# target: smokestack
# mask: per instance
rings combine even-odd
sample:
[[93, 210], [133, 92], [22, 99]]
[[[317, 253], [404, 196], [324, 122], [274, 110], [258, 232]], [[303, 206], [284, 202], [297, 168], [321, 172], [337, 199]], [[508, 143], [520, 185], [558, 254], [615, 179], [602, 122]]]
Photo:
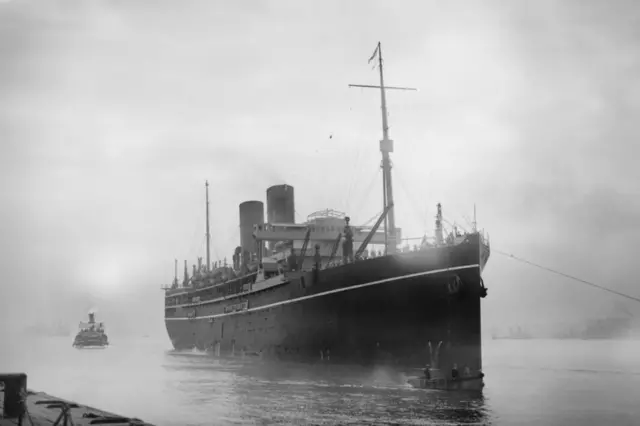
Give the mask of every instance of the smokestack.
[[187, 260], [185, 260], [184, 263], [184, 277], [183, 286], [186, 286], [189, 280], [188, 271]]
[[[286, 184], [282, 185], [275, 185], [268, 188], [266, 192], [267, 198], [267, 222], [271, 224], [284, 223], [291, 224], [295, 223], [295, 210], [294, 187]], [[274, 250], [276, 242], [270, 242], [269, 245], [270, 250]]]
[[255, 254], [259, 251], [253, 234], [254, 230], [254, 225], [260, 225], [264, 224], [264, 204], [260, 201], [245, 201], [239, 205], [240, 231], [240, 250], [242, 257], [244, 252], [248, 252], [251, 254]]

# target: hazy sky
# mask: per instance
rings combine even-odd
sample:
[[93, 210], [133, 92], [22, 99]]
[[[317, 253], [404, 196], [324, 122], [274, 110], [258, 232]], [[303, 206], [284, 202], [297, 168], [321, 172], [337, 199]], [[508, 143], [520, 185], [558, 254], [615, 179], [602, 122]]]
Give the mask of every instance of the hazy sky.
[[[337, 208], [361, 224], [381, 211], [379, 94], [374, 90], [348, 89], [348, 83], [376, 84], [376, 73], [367, 62], [378, 41], [382, 41], [387, 84], [417, 87], [419, 92], [389, 92], [397, 221], [405, 237], [432, 233], [435, 203], [442, 202], [446, 218], [466, 225], [476, 202], [479, 225], [489, 231], [494, 248], [638, 295], [636, 242], [640, 236], [639, 144], [640, 76], [640, 7], [633, 1], [328, 1], [316, 2], [290, 1], [0, 1], [0, 162], [2, 207], [0, 211], [0, 322], [10, 328], [46, 318], [76, 323], [94, 306], [103, 320], [121, 329], [163, 329], [162, 285], [171, 283], [174, 257], [194, 264], [204, 251], [204, 179], [212, 184], [213, 259], [230, 258], [238, 241], [238, 203], [251, 199], [264, 200], [266, 187], [284, 182], [295, 186], [298, 221], [316, 209]], [[484, 274], [490, 295], [484, 302], [484, 326], [578, 320], [589, 314], [608, 312], [615, 298], [535, 269], [494, 253]]]

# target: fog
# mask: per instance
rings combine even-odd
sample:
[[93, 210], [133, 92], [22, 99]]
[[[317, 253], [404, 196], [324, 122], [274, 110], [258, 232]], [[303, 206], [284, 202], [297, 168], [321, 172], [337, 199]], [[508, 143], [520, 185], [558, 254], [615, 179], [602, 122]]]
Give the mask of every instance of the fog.
[[[264, 200], [267, 186], [284, 183], [295, 186], [297, 220], [318, 209], [333, 208], [347, 212], [358, 225], [381, 211], [379, 93], [347, 87], [349, 83], [376, 84], [376, 74], [366, 62], [381, 40], [388, 85], [418, 87], [420, 91], [388, 93], [397, 221], [405, 237], [432, 233], [436, 204], [441, 201], [446, 219], [467, 226], [476, 203], [478, 225], [489, 233], [494, 251], [483, 276], [490, 293], [483, 303], [483, 328], [521, 324], [545, 328], [607, 314], [618, 298], [531, 267], [497, 253], [502, 251], [638, 296], [636, 245], [640, 204], [638, 156], [640, 95], [640, 6], [630, 1], [542, 1], [536, 2], [324, 1], [313, 6], [292, 1], [202, 2], [137, 1], [88, 2], [0, 1], [0, 274], [0, 322], [7, 331], [43, 321], [77, 323], [95, 306], [100, 320], [121, 333], [164, 333], [162, 287], [173, 279], [174, 258], [194, 264], [204, 253], [204, 180], [211, 182], [212, 260], [229, 259], [239, 241], [237, 204], [250, 199]], [[637, 304], [628, 307], [637, 315]]]

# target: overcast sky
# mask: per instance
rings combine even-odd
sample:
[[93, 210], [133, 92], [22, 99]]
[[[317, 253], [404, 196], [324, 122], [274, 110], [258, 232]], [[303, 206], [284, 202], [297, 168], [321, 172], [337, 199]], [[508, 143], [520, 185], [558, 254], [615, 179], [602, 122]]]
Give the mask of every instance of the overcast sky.
[[[47, 318], [76, 324], [94, 306], [101, 319], [122, 329], [164, 330], [161, 286], [171, 283], [174, 257], [194, 263], [204, 252], [204, 180], [212, 183], [212, 258], [229, 260], [238, 241], [238, 203], [252, 199], [264, 200], [267, 186], [284, 183], [295, 186], [297, 219], [325, 207], [344, 211], [360, 224], [382, 211], [379, 141], [381, 136], [379, 94], [372, 90], [347, 88], [348, 83], [376, 84], [376, 73], [367, 62], [378, 41], [382, 41], [387, 84], [420, 88], [418, 92], [388, 93], [393, 156], [397, 222], [406, 237], [432, 233], [436, 202], [443, 203], [445, 218], [466, 225], [476, 202], [479, 226], [490, 232], [492, 247], [639, 296], [636, 243], [640, 235], [639, 144], [640, 76], [640, 7], [633, 1], [321, 1], [199, 1], [13, 1], [0, 1], [0, 187], [2, 202], [0, 213], [0, 322], [14, 328]], [[484, 273], [490, 296], [484, 301], [483, 326], [581, 320], [589, 314], [607, 313], [615, 299], [608, 295], [518, 263], [494, 252]]]

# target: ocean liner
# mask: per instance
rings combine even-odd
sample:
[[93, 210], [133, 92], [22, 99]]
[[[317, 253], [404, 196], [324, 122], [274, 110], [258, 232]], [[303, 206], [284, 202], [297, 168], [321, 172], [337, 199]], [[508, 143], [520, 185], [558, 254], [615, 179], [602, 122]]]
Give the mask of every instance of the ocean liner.
[[[231, 263], [210, 261], [209, 205], [208, 182], [205, 187], [206, 225], [206, 263], [200, 257], [190, 277], [185, 260], [184, 280], [178, 281], [176, 260], [173, 284], [165, 288], [165, 324], [174, 348], [207, 350], [220, 357], [258, 357], [270, 359], [369, 365], [381, 363], [405, 368], [422, 367], [427, 363], [449, 369], [455, 364], [478, 372], [482, 367], [481, 338], [481, 300], [487, 293], [481, 275], [490, 255], [488, 237], [474, 225], [471, 231], [445, 230], [441, 204], [437, 205], [434, 238], [423, 237], [419, 246], [401, 247], [401, 230], [395, 224], [390, 155], [394, 147], [388, 131], [385, 91], [394, 88], [384, 86], [381, 48], [379, 42], [371, 59], [378, 63], [380, 86], [350, 85], [380, 89], [381, 94], [383, 138], [380, 142], [383, 174], [383, 212], [372, 227], [353, 226], [346, 214], [330, 210], [310, 214], [305, 223], [295, 223], [294, 188], [288, 185], [271, 186], [266, 192], [267, 222], [262, 201], [245, 201], [239, 205], [240, 245], [234, 250]], [[380, 250], [367, 250], [374, 246], [385, 248]]]

